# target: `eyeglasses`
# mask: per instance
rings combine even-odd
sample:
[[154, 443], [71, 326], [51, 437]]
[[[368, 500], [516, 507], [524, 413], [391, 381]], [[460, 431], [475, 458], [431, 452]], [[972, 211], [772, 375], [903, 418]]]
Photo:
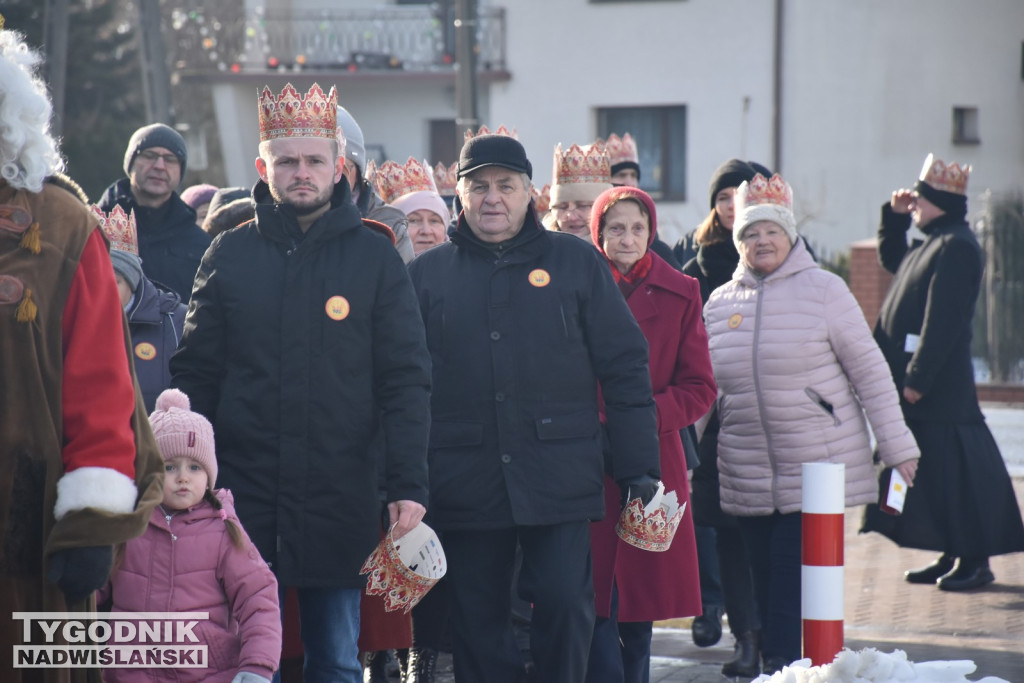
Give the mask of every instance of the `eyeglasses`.
[[551, 207], [554, 211], [565, 214], [576, 212], [582, 214], [589, 214], [592, 208], [593, 204], [592, 202], [570, 202], [566, 204], [559, 204]]
[[180, 160], [175, 154], [171, 153], [163, 154], [150, 150], [144, 150], [137, 155], [150, 164], [154, 164], [161, 158], [167, 166], [176, 166], [180, 165]]

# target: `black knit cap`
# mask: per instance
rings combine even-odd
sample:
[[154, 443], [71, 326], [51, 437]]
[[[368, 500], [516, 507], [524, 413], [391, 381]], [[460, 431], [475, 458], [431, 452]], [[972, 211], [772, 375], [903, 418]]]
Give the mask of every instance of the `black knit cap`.
[[[727, 188], [738, 187], [742, 182], [752, 180], [757, 171], [750, 163], [734, 158], [725, 162], [715, 170], [711, 178], [709, 190], [709, 208], [715, 208], [715, 199], [719, 191]], [[765, 177], [770, 177], [770, 173]]]
[[625, 161], [612, 165], [610, 168], [610, 174], [613, 176], [621, 171], [628, 169], [633, 169], [637, 174], [637, 179], [639, 180], [641, 176], [641, 171], [638, 163], [631, 161]]
[[496, 134], [485, 134], [475, 136], [466, 141], [461, 151], [458, 165], [457, 178], [460, 179], [473, 171], [486, 166], [498, 166], [510, 169], [517, 172], [526, 173], [532, 180], [532, 166], [527, 157], [524, 147], [515, 139], [508, 135]]
[[184, 178], [187, 164], [187, 151], [185, 142], [182, 136], [172, 128], [162, 123], [154, 123], [136, 130], [130, 138], [125, 154], [123, 166], [126, 175], [129, 175], [133, 162], [140, 152], [153, 147], [162, 147], [168, 149], [179, 159], [181, 166], [181, 177]]

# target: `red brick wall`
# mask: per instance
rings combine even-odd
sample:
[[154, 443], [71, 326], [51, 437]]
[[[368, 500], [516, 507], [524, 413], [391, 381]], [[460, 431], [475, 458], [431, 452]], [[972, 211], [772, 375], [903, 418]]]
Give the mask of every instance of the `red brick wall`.
[[878, 261], [876, 240], [872, 239], [851, 244], [850, 271], [850, 288], [861, 308], [869, 325], [873, 330], [882, 303], [892, 280], [892, 275], [885, 271]]

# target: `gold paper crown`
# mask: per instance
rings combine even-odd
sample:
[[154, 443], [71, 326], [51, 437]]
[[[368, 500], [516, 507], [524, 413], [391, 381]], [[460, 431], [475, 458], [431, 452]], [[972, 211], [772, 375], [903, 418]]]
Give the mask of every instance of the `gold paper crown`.
[[598, 139], [597, 144], [604, 144], [607, 150], [611, 167], [617, 164], [629, 162], [639, 164], [638, 151], [634, 140], [629, 133], [625, 133], [621, 138], [613, 132], [608, 138], [606, 142]]
[[551, 188], [550, 184], [546, 184], [538, 191], [535, 186], [531, 185], [530, 191], [534, 201], [535, 209], [539, 215], [549, 211], [550, 207], [550, 194]]
[[456, 194], [458, 163], [457, 161], [449, 166], [439, 162], [434, 166], [433, 173], [434, 181], [438, 192], [443, 196], [452, 196]]
[[933, 154], [929, 154], [924, 163], [919, 180], [938, 190], [965, 195], [967, 184], [972, 167], [966, 164], [962, 166], [955, 162], [948, 165], [936, 158]]
[[553, 185], [557, 185], [581, 183], [599, 183], [610, 184], [611, 179], [609, 156], [604, 145], [597, 143], [581, 147], [575, 143], [564, 153], [560, 142], [556, 147], [554, 152]]
[[375, 168], [372, 181], [382, 199], [387, 203], [392, 203], [398, 198], [414, 192], [425, 191], [437, 193], [437, 188], [434, 182], [433, 175], [429, 165], [410, 157], [404, 166], [392, 161], [385, 161], [380, 167]]
[[645, 514], [643, 504], [639, 498], [635, 498], [626, 505], [616, 526], [616, 533], [622, 540], [640, 549], [655, 552], [663, 552], [668, 550], [680, 523], [686, 508], [685, 502], [668, 520], [665, 508], [660, 507], [650, 514]]
[[769, 179], [758, 173], [747, 184], [746, 192], [741, 201], [743, 207], [771, 204], [782, 206], [792, 212], [793, 206], [792, 191], [790, 187], [777, 173]]
[[127, 214], [120, 205], [115, 205], [109, 213], [104, 213], [97, 205], [91, 205], [91, 209], [99, 221], [102, 231], [110, 243], [110, 249], [130, 253], [139, 256], [136, 223], [134, 210]]
[[[446, 573], [446, 558], [435, 532], [422, 522], [396, 542], [390, 531], [365, 561], [360, 570], [360, 574], [369, 574], [365, 590], [368, 595], [383, 596], [386, 612], [402, 609], [407, 614]], [[402, 558], [403, 553], [416, 558], [406, 563]], [[402, 549], [408, 543], [408, 548]]]
[[337, 139], [336, 123], [337, 115], [337, 91], [333, 85], [326, 96], [318, 84], [314, 83], [305, 96], [301, 96], [289, 82], [277, 98], [266, 85], [258, 97], [260, 137], [261, 142], [281, 138], [314, 138]]
[[492, 133], [486, 126], [481, 126], [477, 133], [475, 134], [470, 130], [465, 131], [464, 142], [467, 141], [476, 136], [493, 134], [510, 136], [508, 137], [518, 140], [518, 136], [515, 127], [510, 131], [503, 125]]

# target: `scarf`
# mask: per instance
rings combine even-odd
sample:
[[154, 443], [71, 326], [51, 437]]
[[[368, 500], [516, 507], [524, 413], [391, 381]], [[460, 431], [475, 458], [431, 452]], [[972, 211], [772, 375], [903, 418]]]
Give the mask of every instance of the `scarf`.
[[650, 272], [653, 264], [652, 252], [648, 249], [644, 254], [633, 266], [628, 273], [623, 274], [609, 261], [614, 280], [625, 298], [627, 299], [632, 293], [646, 278]]

